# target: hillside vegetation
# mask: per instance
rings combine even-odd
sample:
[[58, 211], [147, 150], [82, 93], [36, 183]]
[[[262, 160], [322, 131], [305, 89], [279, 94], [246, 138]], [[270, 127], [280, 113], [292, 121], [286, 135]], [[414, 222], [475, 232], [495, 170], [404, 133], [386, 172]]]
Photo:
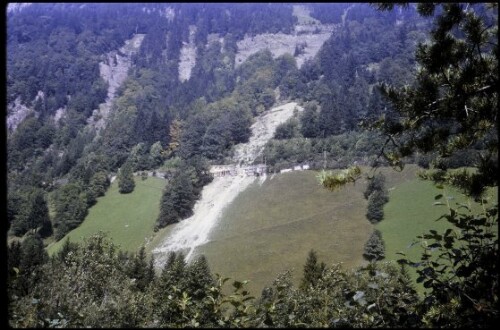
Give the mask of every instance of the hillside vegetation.
[[[498, 126], [498, 3], [431, 3], [292, 4], [288, 3], [134, 3], [126, 4], [72, 3], [8, 5], [6, 16], [7, 200], [5, 209], [8, 249], [7, 267], [8, 327], [31, 327], [352, 327], [356, 328], [493, 327], [499, 321], [498, 270], [498, 192]], [[155, 253], [154, 244], [162, 244], [161, 259]], [[152, 172], [163, 179], [146, 178]]]
[[[436, 201], [435, 196], [443, 194], [453, 208], [462, 204], [469, 205], [475, 213], [480, 213], [482, 207], [453, 187], [447, 186], [443, 189], [439, 189], [431, 182], [416, 178], [392, 187], [389, 192], [390, 198], [384, 209], [384, 220], [375, 226], [382, 234], [386, 250], [386, 260], [398, 261], [403, 256], [397, 253], [403, 253], [412, 260], [417, 260], [422, 252], [422, 246], [424, 239], [418, 239], [417, 235], [422, 235], [431, 230], [441, 233], [450, 228], [456, 231], [461, 230], [443, 219], [438, 220], [446, 209], [446, 201]], [[490, 203], [496, 201], [498, 197], [498, 189], [490, 189], [487, 196]], [[412, 278], [417, 279], [417, 274], [414, 268], [408, 268]], [[419, 285], [418, 289], [422, 292], [423, 286]]]
[[[317, 171], [301, 171], [268, 176], [263, 183], [255, 182], [237, 197], [231, 205], [224, 210], [222, 217], [210, 237], [210, 242], [200, 247], [197, 253], [206, 255], [214, 271], [235, 278], [244, 278], [250, 281], [248, 288], [256, 295], [265, 287], [270, 285], [277, 275], [284, 271], [293, 269], [293, 280], [297, 285], [301, 277], [302, 267], [308, 252], [313, 248], [317, 253], [318, 258], [328, 264], [341, 263], [346, 270], [366, 264], [363, 258], [363, 247], [374, 227], [366, 218], [366, 201], [362, 196], [367, 184], [364, 179], [344, 190], [331, 193], [321, 188], [316, 179]], [[416, 167], [410, 166], [401, 173], [386, 168], [382, 169], [387, 178], [388, 186], [395, 187], [416, 182]]]
[[136, 186], [133, 192], [129, 194], [120, 194], [118, 190], [118, 182], [114, 181], [104, 196], [99, 198], [97, 202], [89, 211], [89, 213], [82, 225], [67, 234], [64, 238], [48, 247], [47, 250], [51, 256], [60, 250], [64, 243], [68, 239], [72, 242], [83, 242], [83, 240], [99, 232], [105, 232], [113, 241], [117, 245], [125, 251], [135, 252], [143, 245], [148, 242], [148, 238], [152, 236], [152, 230], [159, 213], [159, 205], [162, 191], [166, 184], [164, 179], [153, 177], [149, 177], [145, 180], [135, 177]]
[[241, 194], [235, 200], [225, 211], [216, 229], [212, 233], [210, 242], [200, 247], [198, 253], [206, 255], [214, 271], [235, 278], [243, 276], [250, 281], [249, 286], [253, 294], [258, 294], [265, 286], [269, 286], [278, 274], [288, 269], [295, 269], [297, 281], [308, 250], [315, 249], [321, 259], [329, 262], [341, 262], [348, 268], [362, 264], [362, 254], [363, 244], [372, 230], [372, 226], [364, 217], [365, 202], [362, 197], [362, 187], [359, 185], [340, 194], [331, 194], [321, 188], [317, 183], [314, 171], [278, 174], [261, 184], [255, 182]]

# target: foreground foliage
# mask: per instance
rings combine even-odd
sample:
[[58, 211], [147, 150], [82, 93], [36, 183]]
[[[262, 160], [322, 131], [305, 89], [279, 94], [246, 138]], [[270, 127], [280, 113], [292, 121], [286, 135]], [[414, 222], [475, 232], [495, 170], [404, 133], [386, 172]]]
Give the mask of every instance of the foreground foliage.
[[[102, 234], [93, 235], [82, 244], [66, 242], [62, 250], [51, 258], [47, 257], [39, 236], [31, 235], [21, 243], [12, 243], [9, 248], [9, 322], [12, 327], [250, 327], [364, 327], [479, 326], [491, 326], [498, 321], [497, 269], [498, 245], [493, 229], [498, 225], [496, 206], [479, 216], [453, 211], [445, 218], [464, 230], [460, 233], [449, 230], [442, 234], [432, 232], [421, 237], [430, 242], [424, 245], [422, 260], [417, 263], [403, 259], [400, 266], [393, 262], [373, 261], [365, 267], [347, 270], [339, 264], [328, 266], [318, 261], [315, 252], [311, 251], [304, 266], [302, 282], [299, 287], [293, 286], [291, 272], [282, 273], [256, 300], [245, 288], [246, 281], [233, 281], [232, 288], [226, 288], [229, 279], [211, 273], [207, 260], [202, 256], [190, 264], [186, 263], [182, 254], [171, 253], [160, 274], [155, 273], [153, 258], [147, 258], [143, 248], [133, 255], [124, 253]], [[430, 290], [422, 297], [418, 295], [407, 271], [408, 266], [418, 266], [419, 280]], [[431, 253], [438, 254], [438, 260], [429, 258]]]
[[[257, 302], [244, 287], [246, 282], [234, 281], [231, 295], [224, 293], [223, 286], [229, 279], [211, 275], [206, 258], [202, 257], [187, 265], [183, 255], [172, 253], [166, 262], [160, 275], [155, 275], [153, 258], [148, 261], [142, 248], [135, 256], [123, 253], [105, 236], [99, 234], [89, 238], [81, 245], [67, 241], [61, 252], [49, 259], [43, 250], [39, 236], [10, 247], [10, 255], [18, 257], [9, 264], [9, 297], [11, 301], [9, 313], [10, 325], [16, 327], [146, 327], [150, 326], [173, 327], [199, 327], [299, 326], [327, 326], [346, 324], [365, 326], [382, 326], [406, 324], [412, 314], [417, 297], [408, 280], [393, 264], [375, 264], [353, 271], [344, 271], [339, 264], [327, 268], [323, 263], [319, 264], [312, 251], [304, 268], [304, 279], [301, 288], [292, 287], [290, 273], [282, 274], [270, 288], [264, 290], [262, 297]], [[393, 303], [405, 312], [398, 314], [392, 313]]]

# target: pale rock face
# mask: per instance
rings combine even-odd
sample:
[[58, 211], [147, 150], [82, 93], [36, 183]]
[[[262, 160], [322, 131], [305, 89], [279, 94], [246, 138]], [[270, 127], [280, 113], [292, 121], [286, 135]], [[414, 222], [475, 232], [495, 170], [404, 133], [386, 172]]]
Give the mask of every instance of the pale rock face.
[[[324, 43], [331, 35], [335, 30], [337, 26], [332, 24], [322, 24], [317, 20], [312, 18], [306, 6], [298, 5], [294, 5], [294, 15], [298, 17], [298, 22], [292, 34], [276, 33], [277, 34], [268, 33], [260, 34], [253, 37], [245, 35], [244, 39], [237, 42], [238, 50], [235, 59], [235, 67], [241, 65], [248, 57], [257, 52], [262, 50], [269, 49], [275, 58], [286, 53], [294, 55], [296, 45], [302, 45], [302, 51], [295, 58], [297, 62], [297, 66], [300, 68], [306, 60], [314, 57]], [[189, 42], [183, 44], [180, 54], [179, 65], [179, 79], [182, 83], [190, 78], [192, 69], [196, 63], [196, 47], [194, 43], [195, 26], [190, 26]], [[207, 45], [217, 40], [223, 44], [224, 39], [217, 34], [213, 33], [207, 36]]]
[[307, 7], [300, 5], [293, 5], [293, 14], [298, 18], [298, 22], [294, 30], [294, 34], [286, 34], [282, 33], [272, 34], [268, 33], [257, 35], [253, 37], [247, 36], [242, 40], [237, 43], [238, 51], [236, 55], [235, 64], [237, 66], [241, 65], [250, 55], [262, 50], [269, 49], [275, 58], [286, 53], [294, 55], [296, 45], [302, 46], [302, 51], [296, 56], [295, 56], [299, 69], [306, 60], [315, 56], [325, 42], [335, 30], [337, 26], [333, 24], [322, 24], [317, 20], [311, 17]]
[[14, 132], [17, 128], [20, 123], [30, 114], [34, 112], [34, 111], [21, 103], [20, 97], [17, 97], [14, 102], [8, 105], [7, 112], [8, 113], [7, 120], [7, 126], [8, 132]]
[[179, 81], [183, 82], [189, 79], [191, 75], [191, 72], [196, 62], [196, 46], [194, 40], [195, 35], [197, 28], [193, 25], [189, 25], [189, 43], [184, 43], [180, 51], [179, 64]]
[[104, 55], [104, 60], [99, 63], [100, 75], [108, 84], [108, 90], [106, 102], [99, 105], [99, 109], [95, 109], [92, 116], [88, 120], [87, 122], [98, 130], [100, 130], [105, 127], [107, 118], [108, 118], [112, 103], [116, 95], [118, 89], [126, 79], [128, 75], [128, 69], [132, 66], [131, 59], [133, 54], [137, 53], [146, 34], [136, 34], [133, 38], [126, 41], [124, 46], [117, 51], [112, 51]]
[[331, 35], [334, 30], [334, 25], [319, 25], [315, 27], [303, 27], [297, 26], [295, 29], [295, 34], [286, 34], [282, 33], [272, 34], [267, 33], [258, 35], [254, 37], [246, 36], [244, 39], [237, 42], [238, 52], [236, 55], [235, 65], [238, 66], [245, 62], [248, 57], [262, 50], [269, 49], [275, 58], [288, 53], [294, 55], [296, 45], [303, 45], [302, 53], [295, 56], [299, 69], [306, 60], [315, 56], [323, 44]]
[[169, 21], [171, 21], [173, 20], [175, 16], [175, 12], [173, 8], [169, 7], [167, 7], [161, 14], [166, 17]]
[[60, 108], [56, 110], [56, 112], [54, 116], [54, 121], [57, 123], [63, 118], [66, 116], [66, 107], [62, 108]]
[[43, 100], [44, 99], [44, 95], [43, 91], [38, 91], [36, 98], [35, 96], [35, 101], [39, 101], [37, 100], [41, 99]]
[[[7, 106], [7, 128], [9, 133], [13, 133], [19, 125], [29, 114], [34, 113], [36, 117], [40, 114], [35, 111], [35, 110], [21, 103], [20, 98], [21, 97], [17, 97], [15, 101]], [[54, 121], [57, 123], [65, 114], [66, 109], [61, 108], [56, 111], [54, 117]], [[34, 100], [35, 102], [40, 99], [44, 100], [45, 96], [43, 91], [38, 91], [37, 95], [36, 95]]]

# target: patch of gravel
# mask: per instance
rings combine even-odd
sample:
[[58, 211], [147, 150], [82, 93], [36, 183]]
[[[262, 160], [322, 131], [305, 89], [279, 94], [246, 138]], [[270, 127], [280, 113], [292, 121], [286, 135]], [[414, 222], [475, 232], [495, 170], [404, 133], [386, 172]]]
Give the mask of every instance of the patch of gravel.
[[[166, 260], [170, 251], [186, 251], [186, 261], [191, 260], [196, 248], [208, 242], [211, 230], [215, 227], [224, 209], [243, 191], [257, 179], [261, 185], [267, 176], [258, 178], [253, 176], [238, 175], [234, 176], [217, 177], [210, 183], [203, 188], [200, 200], [195, 203], [193, 216], [178, 223], [168, 237], [153, 250], [158, 268], [162, 267]], [[251, 128], [252, 132], [249, 142], [237, 145], [234, 158], [234, 163], [251, 163], [259, 156], [268, 140], [273, 137], [276, 127], [291, 117], [296, 109], [301, 112], [302, 108], [295, 102], [291, 102], [272, 109], [258, 117]]]
[[8, 105], [7, 110], [7, 126], [8, 132], [14, 132], [17, 128], [20, 123], [30, 114], [34, 111], [21, 103], [20, 97], [17, 97], [14, 102]]
[[[322, 24], [317, 20], [311, 17], [309, 9], [305, 6], [301, 5], [293, 5], [294, 15], [298, 17], [298, 22], [292, 34], [276, 33], [269, 33], [259, 34], [255, 36], [246, 36], [241, 40], [236, 43], [238, 48], [235, 59], [235, 66], [237, 67], [247, 60], [250, 55], [262, 50], [269, 49], [275, 58], [287, 53], [294, 55], [296, 46], [303, 49], [295, 57], [297, 62], [297, 66], [300, 68], [306, 60], [314, 57], [324, 43], [336, 29], [339, 25], [331, 24]], [[196, 30], [196, 26], [190, 26], [189, 43], [184, 42], [180, 52], [179, 67], [179, 79], [181, 82], [189, 79], [191, 75], [191, 71], [196, 63], [196, 47], [194, 43], [194, 34]], [[207, 45], [218, 39], [223, 44], [223, 39], [217, 34], [210, 34], [207, 39]]]
[[299, 69], [306, 60], [315, 56], [323, 44], [331, 35], [335, 27], [334, 25], [327, 25], [320, 24], [308, 26], [297, 26], [294, 34], [286, 34], [282, 33], [272, 34], [269, 33], [256, 35], [255, 37], [246, 36], [244, 39], [237, 42], [238, 50], [235, 61], [235, 65], [238, 66], [245, 62], [248, 57], [257, 52], [266, 49], [270, 50], [274, 57], [277, 57], [287, 53], [294, 55], [296, 46], [303, 47], [302, 51], [296, 56], [295, 56]]
[[189, 79], [191, 74], [192, 69], [196, 62], [196, 46], [194, 40], [195, 35], [197, 28], [193, 25], [189, 25], [189, 43], [184, 42], [182, 47], [180, 51], [179, 64], [179, 81], [183, 82]]
[[294, 109], [301, 111], [304, 109], [295, 102], [289, 102], [289, 103], [276, 107], [256, 118], [255, 123], [251, 126], [252, 134], [248, 143], [239, 144], [235, 146], [235, 151], [233, 159], [233, 162], [239, 164], [250, 164], [259, 157], [263, 150], [265, 145], [274, 135], [277, 127], [293, 116]]
[[129, 69], [132, 65], [131, 60], [132, 55], [138, 51], [145, 36], [145, 34], [136, 34], [134, 37], [126, 41], [124, 46], [117, 51], [112, 51], [104, 55], [104, 60], [99, 63], [100, 75], [108, 84], [108, 90], [106, 102], [99, 105], [99, 109], [95, 109], [92, 116], [87, 121], [88, 124], [99, 130], [106, 126], [106, 119], [108, 118], [112, 103], [116, 95], [117, 90], [127, 78]]

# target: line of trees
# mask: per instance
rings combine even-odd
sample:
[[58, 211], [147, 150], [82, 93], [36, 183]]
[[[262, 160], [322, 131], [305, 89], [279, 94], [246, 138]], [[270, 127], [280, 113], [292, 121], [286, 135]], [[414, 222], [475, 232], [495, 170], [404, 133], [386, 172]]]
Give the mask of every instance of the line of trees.
[[369, 179], [367, 187], [364, 193], [364, 196], [368, 201], [367, 211], [366, 216], [369, 221], [373, 224], [380, 222], [384, 218], [384, 214], [383, 207], [389, 200], [388, 190], [385, 186], [385, 177], [382, 173], [378, 173], [378, 174]]

